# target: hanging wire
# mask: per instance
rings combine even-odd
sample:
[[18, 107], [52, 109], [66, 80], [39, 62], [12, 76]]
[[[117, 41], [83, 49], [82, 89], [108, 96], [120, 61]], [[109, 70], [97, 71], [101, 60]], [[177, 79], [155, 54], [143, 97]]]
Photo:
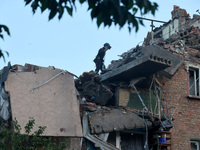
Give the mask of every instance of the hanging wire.
[[139, 94], [138, 90], [137, 89], [134, 85], [134, 84], [131, 83], [132, 88], [133, 87], [137, 94], [143, 106], [143, 107], [147, 112], [148, 110], [148, 109], [144, 103], [140, 95]]
[[143, 108], [142, 114], [145, 126], [146, 131], [146, 135], [145, 144], [144, 146], [145, 150], [148, 150], [148, 126], [146, 121], [144, 117], [144, 114], [145, 108]]
[[[172, 106], [167, 99], [166, 97], [161, 90], [160, 87], [157, 86], [155, 86], [157, 90], [158, 89], [161, 94], [163, 98], [166, 102], [167, 103], [167, 108], [166, 108], [168, 110], [168, 109], [171, 109], [171, 115], [170, 115], [167, 113], [167, 115], [166, 114], [164, 114], [168, 118], [168, 120], [172, 120], [172, 117], [174, 112], [173, 110], [174, 108], [176, 110], [176, 107]], [[170, 107], [168, 108], [168, 105], [170, 105]], [[164, 109], [163, 109], [163, 112], [164, 112]], [[168, 112], [168, 111], [167, 112]]]
[[150, 110], [153, 114], [152, 105], [152, 101], [151, 97], [152, 99], [151, 95], [151, 91], [154, 80], [155, 76], [154, 74], [150, 85], [149, 92], [149, 97], [150, 101], [148, 109], [149, 107], [150, 109]]

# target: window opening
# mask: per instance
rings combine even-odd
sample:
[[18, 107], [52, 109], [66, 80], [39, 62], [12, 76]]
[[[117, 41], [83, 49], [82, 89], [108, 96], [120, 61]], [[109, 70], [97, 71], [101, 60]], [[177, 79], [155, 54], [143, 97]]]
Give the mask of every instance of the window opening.
[[189, 88], [190, 86], [189, 91], [190, 95], [196, 96], [200, 96], [199, 93], [199, 69], [191, 68], [189, 70]]
[[191, 150], [199, 150], [199, 141], [190, 141], [191, 145]]

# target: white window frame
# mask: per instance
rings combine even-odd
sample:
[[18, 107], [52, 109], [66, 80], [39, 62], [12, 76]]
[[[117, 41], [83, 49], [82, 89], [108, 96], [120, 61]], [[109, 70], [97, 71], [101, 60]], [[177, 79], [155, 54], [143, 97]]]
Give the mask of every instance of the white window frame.
[[[189, 74], [189, 90], [188, 88], [189, 92], [189, 96], [187, 97], [194, 99], [200, 99], [200, 64], [192, 62], [185, 61], [185, 64], [187, 69], [186, 69]], [[193, 91], [193, 94], [191, 91], [192, 86], [191, 82], [190, 71], [195, 71], [195, 72], [199, 71], [198, 72], [197, 76], [195, 73], [196, 77], [194, 75], [194, 80], [198, 80], [197, 79], [199, 80], [193, 83], [197, 85], [192, 85], [196, 87], [196, 92]]]
[[196, 150], [200, 150], [199, 147], [200, 149], [199, 145], [200, 147], [200, 145], [199, 141], [191, 140], [190, 143], [194, 143], [197, 147], [197, 149]]
[[[190, 96], [195, 96], [200, 97], [200, 87], [199, 89], [200, 85], [199, 78], [200, 74], [199, 71], [200, 73], [199, 68], [189, 67], [189, 72], [191, 72], [192, 70], [193, 74], [194, 83], [190, 84], [189, 90], [190, 94]], [[193, 93], [194, 91], [194, 94], [191, 94], [191, 89], [194, 89]]]

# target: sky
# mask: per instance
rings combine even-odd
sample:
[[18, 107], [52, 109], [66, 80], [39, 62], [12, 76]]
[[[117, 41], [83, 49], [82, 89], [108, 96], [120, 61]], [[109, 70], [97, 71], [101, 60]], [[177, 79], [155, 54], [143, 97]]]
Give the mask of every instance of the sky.
[[[33, 15], [30, 5], [25, 6], [24, 0], [0, 0], [0, 24], [3, 24], [9, 27], [11, 33], [11, 37], [4, 34], [4, 40], [0, 40], [0, 48], [9, 52], [9, 57], [6, 56], [6, 63], [0, 58], [0, 69], [4, 67], [9, 61], [12, 65], [16, 64], [23, 65], [27, 63], [44, 67], [53, 66], [56, 68], [69, 71], [79, 77], [84, 72], [88, 72], [95, 69], [95, 65], [93, 61], [99, 49], [107, 42], [112, 46], [111, 50], [106, 52], [105, 61], [106, 68], [112, 60], [119, 60], [119, 55], [133, 48], [138, 44], [140, 45], [148, 33], [151, 29], [149, 21], [144, 21], [145, 26], [140, 26], [138, 32], [136, 33], [134, 28], [130, 34], [126, 25], [121, 29], [117, 26], [105, 27], [102, 25], [98, 28], [95, 20], [91, 20], [90, 14], [87, 10], [87, 5], [77, 5], [77, 10], [73, 12], [73, 17], [70, 16], [65, 12], [61, 20], [56, 17], [52, 20], [48, 21], [48, 11], [41, 13], [38, 8], [37, 12]], [[189, 13], [191, 17], [195, 14], [199, 14], [195, 11], [200, 9], [200, 0], [190, 0], [192, 1], [184, 0], [151, 0], [152, 2], [156, 2], [159, 6], [155, 16], [148, 14], [141, 17], [169, 22], [171, 18], [171, 13], [174, 4], [184, 9]], [[155, 23], [155, 27], [159, 27], [162, 23]]]

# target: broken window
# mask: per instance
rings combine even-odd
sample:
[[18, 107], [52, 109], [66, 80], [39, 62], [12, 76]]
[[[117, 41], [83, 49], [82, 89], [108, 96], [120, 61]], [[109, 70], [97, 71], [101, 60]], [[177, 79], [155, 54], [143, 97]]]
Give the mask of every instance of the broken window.
[[190, 66], [189, 71], [189, 94], [192, 96], [200, 96], [199, 93], [199, 68], [191, 68]]
[[191, 150], [199, 150], [199, 141], [192, 140], [190, 141], [191, 145]]

